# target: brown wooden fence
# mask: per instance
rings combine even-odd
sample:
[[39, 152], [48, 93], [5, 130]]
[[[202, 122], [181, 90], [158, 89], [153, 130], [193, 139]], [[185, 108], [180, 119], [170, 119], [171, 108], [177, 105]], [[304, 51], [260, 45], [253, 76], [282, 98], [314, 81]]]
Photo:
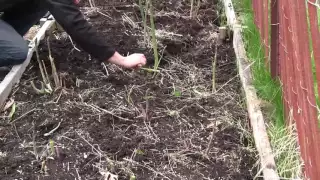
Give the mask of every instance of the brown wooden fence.
[[316, 180], [320, 180], [320, 148], [319, 113], [319, 109], [317, 105], [317, 94], [320, 94], [320, 36], [318, 18], [318, 10], [319, 6], [316, 4], [317, 0], [252, 0], [252, 4], [254, 11], [255, 23], [259, 30], [261, 38], [265, 51], [265, 56], [266, 68], [270, 68], [271, 73], [274, 78], [279, 78], [282, 85], [283, 95], [283, 101], [285, 109], [286, 121], [288, 125], [295, 123], [297, 131], [300, 150], [302, 159], [304, 163], [304, 173], [307, 179]]

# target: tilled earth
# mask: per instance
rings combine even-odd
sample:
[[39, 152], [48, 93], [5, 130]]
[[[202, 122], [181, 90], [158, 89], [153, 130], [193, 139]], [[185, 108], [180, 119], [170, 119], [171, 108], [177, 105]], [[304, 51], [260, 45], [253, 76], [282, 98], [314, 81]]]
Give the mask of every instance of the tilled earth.
[[[12, 107], [2, 113], [2, 119], [0, 123], [0, 176], [2, 180], [21, 179], [99, 179], [112, 180], [113, 176], [128, 180], [135, 175], [138, 180], [162, 179], [183, 180], [235, 179], [244, 180], [251, 179], [255, 174], [255, 151], [252, 147], [246, 112], [241, 94], [241, 88], [237, 74], [232, 42], [217, 43], [218, 29], [220, 19], [217, 9], [217, 1], [202, 1], [199, 8], [194, 8], [197, 12], [191, 19], [189, 2], [177, 0], [173, 1], [155, 3], [155, 19], [161, 63], [157, 74], [143, 70], [125, 70], [110, 64], [104, 65], [93, 59], [61, 32], [56, 32], [50, 39], [51, 50], [63, 87], [50, 94], [37, 94], [31, 85], [31, 80], [40, 89], [41, 73], [35, 56], [23, 76], [19, 85], [14, 89], [10, 98], [15, 101], [16, 109], [11, 120], [8, 116]], [[153, 64], [153, 51], [148, 40], [144, 41], [143, 26], [138, 5], [128, 1], [113, 3], [100, 0], [96, 0], [96, 6], [99, 12], [93, 12], [88, 3], [82, 3], [81, 8], [88, 19], [106, 41], [116, 46], [120, 54], [137, 53], [145, 53], [151, 69]], [[45, 62], [49, 76], [51, 73], [47, 43], [44, 41], [39, 48], [40, 59]], [[217, 60], [215, 76], [216, 91], [212, 91], [212, 62], [214, 58], [217, 45]]]

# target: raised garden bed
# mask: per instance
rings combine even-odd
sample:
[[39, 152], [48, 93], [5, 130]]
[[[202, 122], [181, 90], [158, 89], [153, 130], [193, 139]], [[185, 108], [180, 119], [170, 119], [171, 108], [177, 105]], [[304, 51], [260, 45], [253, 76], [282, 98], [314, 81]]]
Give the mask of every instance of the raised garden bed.
[[[86, 53], [77, 51], [67, 37], [58, 31], [50, 39], [51, 52], [64, 87], [51, 94], [37, 94], [30, 84], [31, 80], [38, 86], [42, 80], [37, 60], [34, 57], [24, 74], [19, 85], [12, 92], [11, 98], [16, 102], [16, 110], [12, 119], [4, 118], [0, 126], [0, 179], [108, 179], [108, 175], [118, 175], [120, 179], [129, 179], [133, 174], [138, 179], [251, 179], [254, 175], [255, 151], [250, 149], [246, 131], [248, 119], [241, 94], [241, 86], [237, 74], [235, 58], [231, 41], [226, 41], [218, 46], [215, 80], [217, 92], [212, 93], [212, 61], [214, 57], [220, 22], [217, 12], [217, 1], [202, 2], [196, 17], [190, 20], [190, 5], [181, 0], [162, 2], [155, 4], [155, 18], [161, 61], [158, 75], [143, 70], [139, 71], [125, 70], [113, 65], [104, 66], [93, 59]], [[102, 14], [90, 15], [89, 21], [102, 33], [102, 38], [115, 45], [122, 54], [137, 52], [145, 53], [152, 68], [153, 51], [151, 46], [144, 47], [144, 38], [139, 9], [133, 2], [111, 3], [96, 0], [96, 4]], [[40, 60], [44, 60], [49, 73], [51, 72], [47, 45], [44, 40], [39, 47]], [[90, 12], [89, 4], [82, 4], [84, 13]], [[10, 108], [2, 115], [7, 116], [10, 112]]]

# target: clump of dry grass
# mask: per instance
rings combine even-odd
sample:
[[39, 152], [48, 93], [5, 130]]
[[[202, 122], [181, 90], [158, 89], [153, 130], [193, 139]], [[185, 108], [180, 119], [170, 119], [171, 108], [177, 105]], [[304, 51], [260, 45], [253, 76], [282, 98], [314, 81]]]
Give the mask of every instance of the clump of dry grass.
[[270, 138], [271, 143], [273, 146], [272, 148], [274, 152], [276, 163], [277, 161], [277, 169], [280, 177], [286, 179], [284, 178], [297, 179], [303, 179], [303, 171], [302, 173], [303, 164], [300, 158], [300, 151], [297, 144], [298, 140], [297, 133], [294, 125], [287, 127], [279, 129], [279, 128], [270, 124], [269, 131], [268, 133]]

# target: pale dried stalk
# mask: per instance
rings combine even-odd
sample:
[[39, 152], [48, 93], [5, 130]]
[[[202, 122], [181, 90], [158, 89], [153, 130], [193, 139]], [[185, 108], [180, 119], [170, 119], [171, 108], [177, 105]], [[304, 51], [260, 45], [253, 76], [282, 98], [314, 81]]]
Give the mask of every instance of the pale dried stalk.
[[48, 73], [47, 74], [47, 70], [45, 64], [43, 60], [41, 60], [41, 61], [45, 74], [46, 81], [48, 82], [48, 86], [52, 87], [51, 86], [51, 84]]
[[217, 54], [217, 44], [215, 47], [215, 53], [214, 58], [212, 64], [212, 93], [216, 92], [216, 85], [215, 80], [216, 82], [215, 78], [216, 68]]
[[89, 3], [91, 7], [92, 8], [96, 7], [95, 2], [94, 0], [89, 0]]
[[[40, 58], [38, 50], [38, 40], [36, 40], [35, 43], [36, 58], [38, 62], [42, 78], [43, 82], [43, 83], [41, 81], [41, 85], [42, 87], [40, 91], [38, 88], [35, 87], [35, 86], [32, 80], [31, 82], [31, 85], [37, 93], [44, 93], [46, 92], [51, 93], [52, 89], [50, 84], [50, 80], [49, 79], [48, 74], [45, 67], [44, 62], [40, 60]], [[43, 85], [44, 82], [45, 85]]]
[[193, 16], [193, 9], [194, 5], [193, 7], [194, 1], [195, 0], [191, 0], [191, 5], [190, 14], [190, 18], [194, 17]]
[[36, 40], [35, 43], [36, 43], [35, 46], [36, 58], [38, 62], [42, 78], [45, 84], [48, 84], [47, 80], [44, 74], [44, 69], [43, 69], [39, 54], [38, 49], [38, 40]]
[[36, 135], [35, 131], [36, 133], [35, 128], [35, 122], [34, 121], [32, 122], [33, 128], [33, 133], [32, 137], [33, 145], [33, 151], [35, 152], [33, 152], [37, 161], [39, 160], [39, 155], [37, 151], [36, 141], [35, 140]]
[[44, 94], [46, 92], [43, 82], [41, 82], [41, 89], [38, 89], [35, 85], [33, 81], [30, 82], [32, 87], [36, 92], [38, 94]]
[[53, 60], [50, 47], [49, 36], [47, 39], [47, 42], [49, 54], [50, 64], [51, 62], [52, 73], [54, 80], [56, 88], [59, 88], [61, 84], [60, 81], [59, 77], [57, 73], [56, 67], [54, 62], [54, 58]]

